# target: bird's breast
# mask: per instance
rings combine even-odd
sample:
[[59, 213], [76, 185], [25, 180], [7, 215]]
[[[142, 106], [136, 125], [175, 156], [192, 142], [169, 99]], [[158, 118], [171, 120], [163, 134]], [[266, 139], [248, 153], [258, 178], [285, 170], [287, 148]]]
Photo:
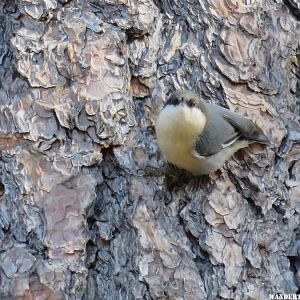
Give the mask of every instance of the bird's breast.
[[204, 128], [206, 123], [206, 118], [203, 112], [196, 108], [190, 108], [184, 105], [172, 106], [174, 105], [168, 105], [159, 114], [156, 124], [156, 132], [158, 145], [168, 161], [195, 174], [194, 169], [198, 168], [199, 160], [192, 154], [194, 143], [197, 138]]

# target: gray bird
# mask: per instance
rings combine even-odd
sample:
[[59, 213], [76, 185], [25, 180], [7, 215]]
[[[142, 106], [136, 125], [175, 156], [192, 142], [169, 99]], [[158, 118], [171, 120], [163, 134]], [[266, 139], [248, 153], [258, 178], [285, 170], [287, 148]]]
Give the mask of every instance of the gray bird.
[[205, 102], [194, 92], [185, 90], [173, 94], [168, 100], [160, 112], [155, 126], [158, 145], [168, 161], [180, 168], [184, 169], [195, 175], [207, 175], [212, 173], [221, 168], [225, 162], [238, 150], [247, 146], [252, 143], [270, 144], [268, 138], [259, 127], [250, 120], [238, 114], [217, 105]]

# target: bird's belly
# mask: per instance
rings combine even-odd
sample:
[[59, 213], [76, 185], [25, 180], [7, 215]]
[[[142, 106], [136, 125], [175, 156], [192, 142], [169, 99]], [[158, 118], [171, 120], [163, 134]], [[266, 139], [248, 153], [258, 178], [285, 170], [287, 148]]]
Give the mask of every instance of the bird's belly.
[[192, 155], [192, 145], [187, 145], [186, 143], [182, 143], [182, 141], [179, 143], [174, 142], [174, 140], [170, 139], [172, 140], [165, 140], [162, 142], [158, 141], [160, 148], [164, 154], [167, 160], [178, 167], [186, 170], [195, 175], [200, 175], [198, 173], [201, 168], [201, 161], [196, 157]]
[[188, 171], [194, 175], [207, 175], [211, 174], [221, 168], [228, 159], [230, 159], [233, 154], [240, 149], [246, 147], [249, 143], [246, 141], [237, 142], [230, 146], [213, 155], [207, 157], [195, 156], [192, 150], [192, 145], [185, 144], [181, 142], [177, 143], [172, 139], [166, 140], [160, 146], [168, 161], [180, 168], [184, 169]]
[[199, 159], [200, 165], [199, 170], [193, 173], [195, 175], [207, 175], [211, 174], [221, 168], [227, 160], [231, 158], [234, 153], [242, 148], [246, 147], [250, 144], [249, 143], [248, 141], [241, 140], [243, 141], [238, 141], [228, 147], [223, 149], [219, 152], [213, 155], [206, 157], [202, 157], [204, 158], [196, 157]]

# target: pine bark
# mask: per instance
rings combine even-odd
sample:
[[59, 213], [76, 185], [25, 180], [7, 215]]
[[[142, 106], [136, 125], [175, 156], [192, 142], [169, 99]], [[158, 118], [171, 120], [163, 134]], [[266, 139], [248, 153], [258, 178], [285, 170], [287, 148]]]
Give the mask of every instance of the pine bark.
[[[269, 294], [300, 292], [300, 230], [300, 177], [299, 70], [300, 6], [296, 1], [282, 0], [250, 1], [232, 0], [8, 0], [0, 2], [0, 259], [0, 299], [96, 299], [269, 299]], [[265, 148], [255, 145], [239, 152], [204, 184], [198, 184], [198, 180], [183, 173], [169, 184], [166, 176], [150, 176], [144, 173], [145, 167], [159, 168], [166, 163], [157, 146], [154, 128], [155, 118], [169, 94], [179, 89], [191, 89], [207, 100], [222, 105], [251, 119], [260, 126], [272, 141], [272, 146]]]

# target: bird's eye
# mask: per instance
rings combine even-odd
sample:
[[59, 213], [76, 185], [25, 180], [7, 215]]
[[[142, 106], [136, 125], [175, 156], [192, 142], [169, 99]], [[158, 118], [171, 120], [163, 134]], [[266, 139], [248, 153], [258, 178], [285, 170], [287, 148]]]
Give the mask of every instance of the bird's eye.
[[188, 106], [191, 107], [195, 107], [196, 105], [196, 101], [194, 99], [190, 99], [188, 102]]

